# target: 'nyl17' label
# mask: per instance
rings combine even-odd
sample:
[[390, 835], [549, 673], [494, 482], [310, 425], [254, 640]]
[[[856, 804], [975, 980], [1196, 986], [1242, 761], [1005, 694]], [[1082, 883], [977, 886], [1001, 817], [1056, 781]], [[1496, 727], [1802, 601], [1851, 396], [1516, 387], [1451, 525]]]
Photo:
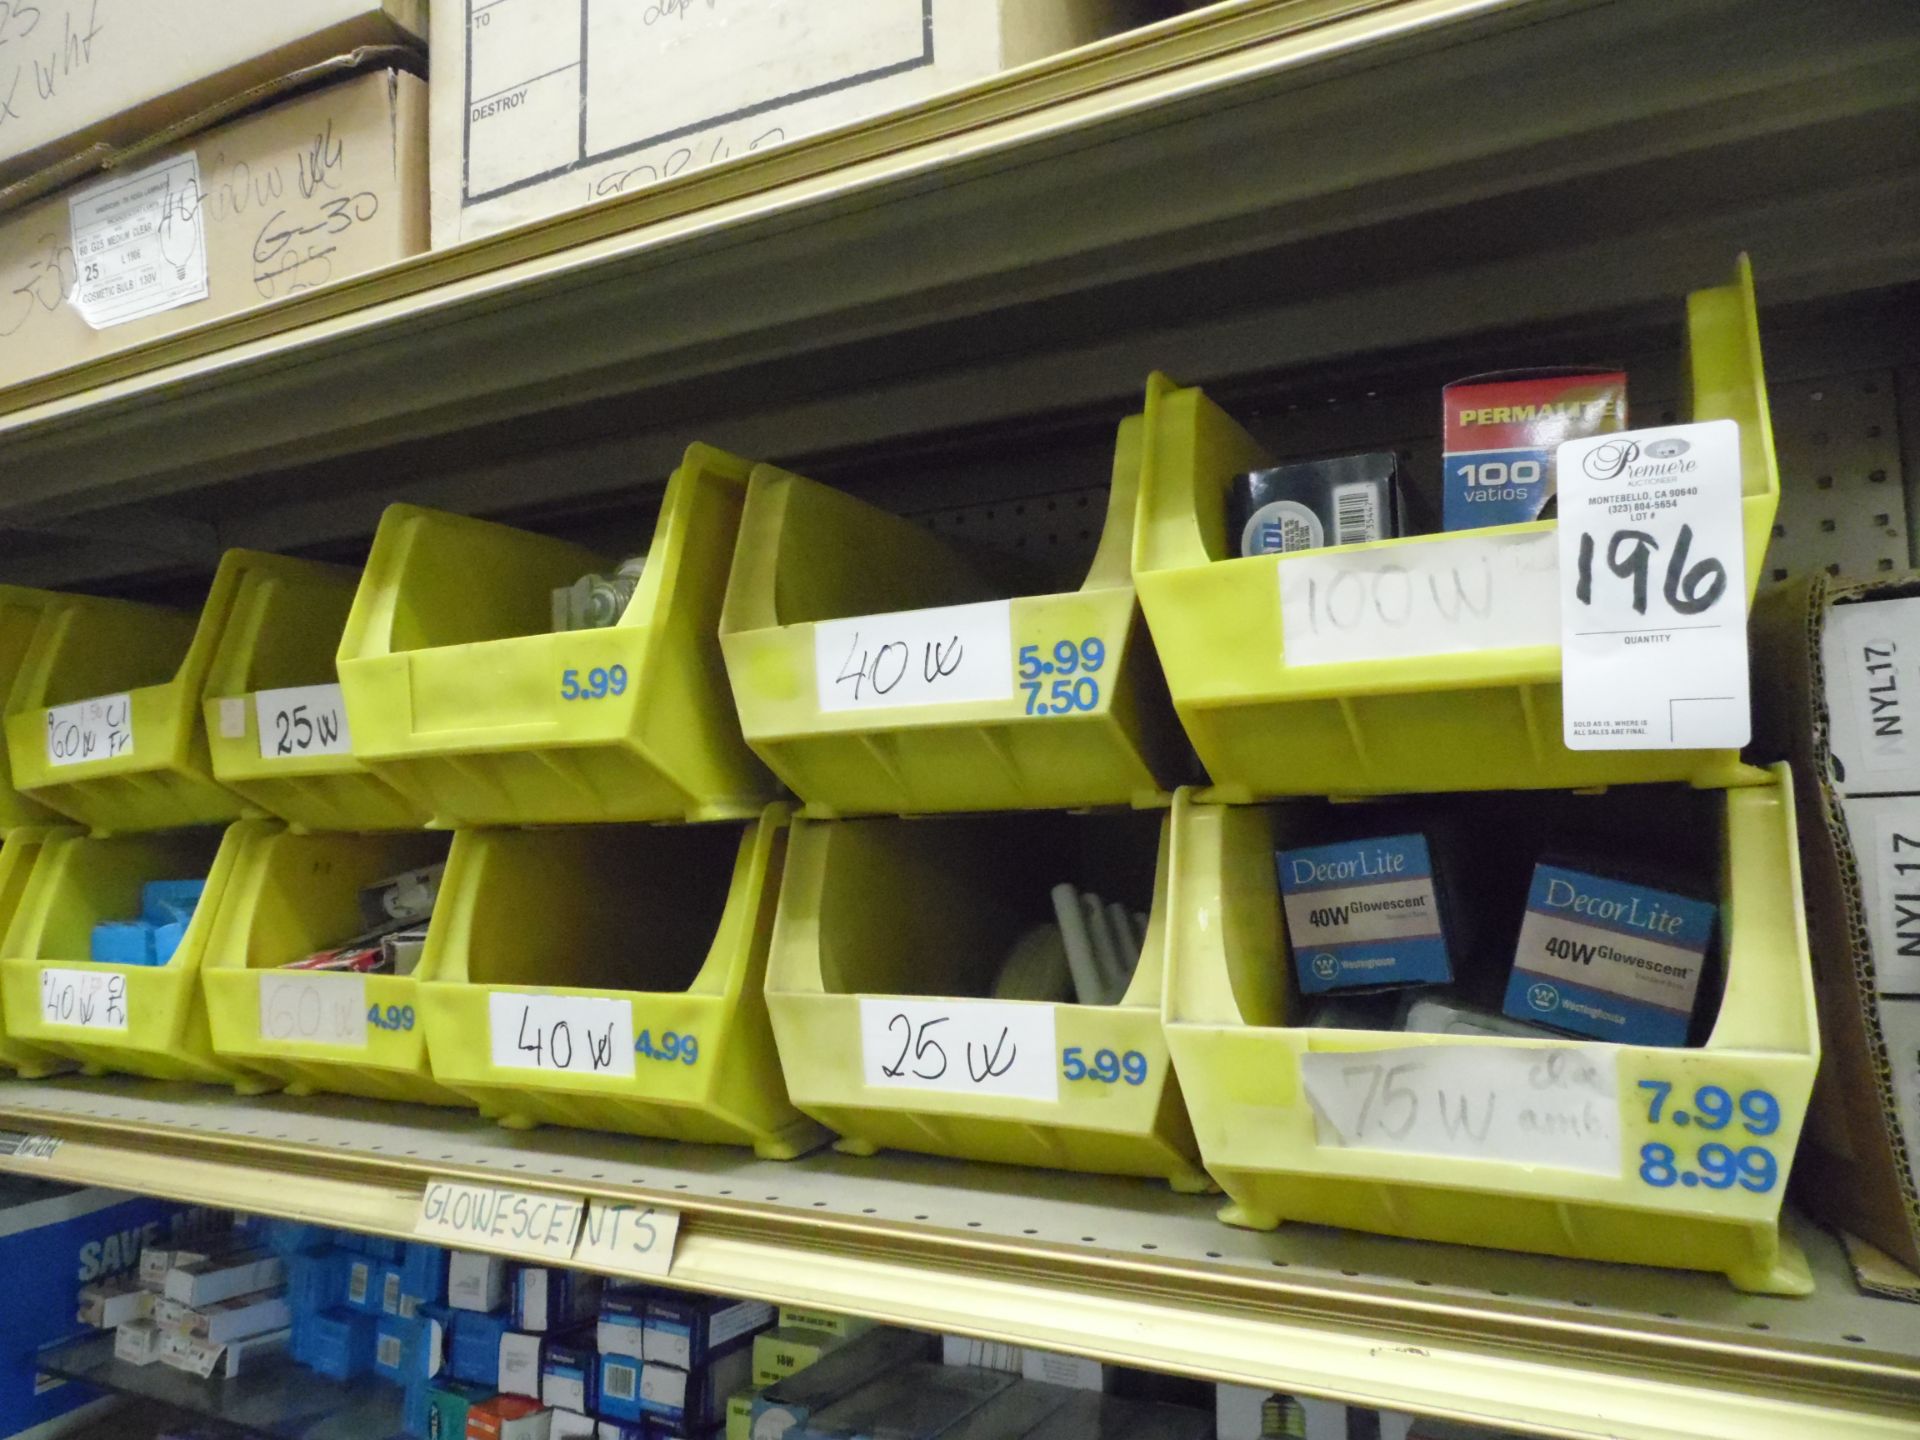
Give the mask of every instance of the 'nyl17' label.
[[1825, 702], [1831, 720], [1830, 743], [1835, 785], [1843, 795], [1880, 794], [1920, 791], [1920, 634], [1920, 597], [1903, 597], [1834, 605], [1826, 614], [1822, 642]]

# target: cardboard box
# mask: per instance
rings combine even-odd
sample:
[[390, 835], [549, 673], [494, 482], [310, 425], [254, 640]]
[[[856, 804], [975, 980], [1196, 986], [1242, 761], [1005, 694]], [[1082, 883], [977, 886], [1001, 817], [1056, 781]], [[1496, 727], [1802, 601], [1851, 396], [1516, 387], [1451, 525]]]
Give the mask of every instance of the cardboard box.
[[217, 1345], [227, 1344], [259, 1334], [286, 1329], [291, 1324], [291, 1308], [284, 1291], [267, 1291], [232, 1298], [198, 1310], [189, 1323], [189, 1334]]
[[1095, 1359], [1025, 1347], [1022, 1353], [1022, 1376], [1028, 1380], [1072, 1389], [1104, 1392], [1111, 1388], [1115, 1371]]
[[1875, 989], [1882, 995], [1920, 996], [1920, 795], [1840, 798], [1857, 868]]
[[116, 1329], [132, 1321], [150, 1318], [155, 1297], [151, 1291], [141, 1286], [135, 1276], [123, 1273], [108, 1280], [83, 1286], [78, 1295], [76, 1319], [79, 1324], [100, 1329]]
[[551, 1412], [548, 1440], [594, 1440], [598, 1424], [592, 1417], [583, 1413], [554, 1407]]
[[151, 1321], [137, 1320], [117, 1328], [114, 1337], [114, 1353], [116, 1360], [143, 1367], [160, 1360], [162, 1343], [167, 1333]]
[[499, 1257], [469, 1252], [455, 1252], [449, 1256], [447, 1302], [452, 1308], [484, 1313], [499, 1310], [505, 1300], [508, 1275], [507, 1262]]
[[436, 77], [433, 98], [433, 243], [437, 249], [898, 108], [1123, 29], [1139, 8], [1129, 0], [864, 0], [858, 5], [821, 5], [802, 0], [760, 0], [751, 8], [704, 4], [612, 5], [560, 12], [529, 5], [470, 13], [467, 5], [436, 5], [430, 34]]
[[[931, 1348], [931, 1337], [891, 1327], [877, 1327], [848, 1341], [810, 1367], [765, 1390], [752, 1404], [752, 1434], [755, 1440], [781, 1440], [791, 1432], [804, 1428], [815, 1414], [881, 1376], [927, 1358]], [[609, 1413], [605, 1403], [607, 1369], [603, 1360], [602, 1380], [603, 1414]]]
[[501, 1395], [475, 1404], [468, 1410], [465, 1440], [547, 1440], [550, 1428], [550, 1413], [536, 1402], [517, 1396]]
[[1627, 429], [1627, 376], [1617, 371], [1555, 368], [1485, 374], [1448, 385], [1443, 391], [1443, 524], [1450, 531], [1552, 518], [1557, 512], [1557, 449], [1562, 442]]
[[441, 1380], [428, 1387], [426, 1394], [428, 1417], [424, 1435], [442, 1440], [465, 1440], [471, 1407], [491, 1396], [490, 1390], [451, 1380]]
[[164, 1295], [168, 1299], [200, 1310], [221, 1301], [282, 1285], [284, 1281], [284, 1261], [269, 1251], [255, 1250], [213, 1257], [177, 1267], [167, 1273]]
[[827, 1333], [784, 1324], [754, 1335], [752, 1350], [753, 1360], [752, 1385], [764, 1388], [804, 1369], [842, 1342], [842, 1338]]
[[598, 1353], [582, 1338], [574, 1340], [550, 1340], [544, 1349], [541, 1360], [541, 1384], [540, 1399], [555, 1410], [569, 1410], [586, 1413], [597, 1409]]
[[503, 1335], [499, 1343], [497, 1388], [501, 1393], [521, 1396], [538, 1401], [541, 1396], [543, 1339], [541, 1335], [510, 1331]]
[[1448, 982], [1453, 976], [1436, 874], [1427, 837], [1419, 832], [1344, 841], [1277, 852], [1276, 859], [1289, 939], [1302, 992], [1313, 995], [1331, 990]]
[[505, 1315], [463, 1310], [449, 1311], [451, 1322], [447, 1364], [453, 1378], [471, 1384], [486, 1386], [490, 1393], [498, 1388], [501, 1348], [503, 1340], [510, 1332], [509, 1318]]
[[753, 1335], [773, 1323], [773, 1306], [762, 1302], [661, 1291], [648, 1298], [642, 1350], [646, 1360], [690, 1371], [704, 1367], [711, 1359], [749, 1343]]
[[166, 1366], [205, 1378], [237, 1378], [267, 1360], [286, 1353], [291, 1329], [284, 1328], [225, 1342], [179, 1334], [163, 1335], [158, 1359]]
[[1880, 998], [1877, 1006], [1882, 1036], [1888, 1059], [1888, 1081], [1898, 1133], [1904, 1149], [1909, 1184], [1920, 1191], [1920, 998]]
[[117, 353], [147, 341], [404, 258], [425, 246], [425, 85], [413, 77], [383, 69], [291, 99], [155, 153], [148, 163], [81, 183], [0, 219], [0, 386], [16, 384]]
[[514, 1323], [520, 1330], [537, 1333], [570, 1328], [581, 1321], [592, 1319], [599, 1309], [601, 1286], [599, 1277], [544, 1266], [526, 1265], [516, 1269], [513, 1284]]
[[1265, 468], [1234, 476], [1228, 496], [1228, 544], [1231, 554], [1243, 556], [1298, 552], [1333, 545], [1369, 543], [1399, 534], [1398, 459], [1393, 452], [1372, 452]]
[[822, 1332], [844, 1338], [859, 1334], [873, 1327], [874, 1322], [868, 1318], [836, 1312], [796, 1306], [781, 1305], [777, 1313], [777, 1324], [782, 1327], [793, 1327]]
[[632, 1284], [610, 1284], [603, 1289], [597, 1328], [597, 1348], [603, 1354], [638, 1360], [644, 1358], [644, 1341], [647, 1304], [651, 1291], [648, 1287]]

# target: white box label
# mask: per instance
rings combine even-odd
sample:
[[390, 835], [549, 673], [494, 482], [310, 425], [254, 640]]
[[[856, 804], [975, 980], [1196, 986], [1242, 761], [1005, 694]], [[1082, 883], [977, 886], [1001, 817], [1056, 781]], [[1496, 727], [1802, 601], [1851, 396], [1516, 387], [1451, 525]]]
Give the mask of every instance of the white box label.
[[291, 971], [278, 971], [259, 974], [259, 1026], [262, 1039], [357, 1047], [368, 1044], [367, 1005], [363, 975]]
[[1739, 427], [1731, 419], [1594, 436], [1564, 443], [1557, 449], [1561, 586], [1563, 741], [1572, 750], [1739, 748], [1751, 734]]
[[555, 996], [494, 991], [488, 995], [492, 1062], [495, 1067], [540, 1070], [562, 1073], [631, 1077], [635, 1072], [632, 1009], [630, 1002], [597, 997]]
[[597, 1199], [590, 1200], [581, 1231], [574, 1263], [595, 1273], [647, 1278], [670, 1274], [680, 1217], [676, 1210]]
[[57, 766], [85, 763], [133, 753], [134, 743], [130, 694], [121, 693], [50, 707], [46, 710], [46, 741], [49, 764]]
[[43, 1023], [90, 1029], [125, 1031], [129, 1025], [127, 976], [114, 969], [76, 969], [47, 967], [40, 971], [41, 1010]]
[[1621, 1122], [1613, 1051], [1603, 1046], [1527, 1047], [1470, 1044], [1306, 1054], [1300, 1060], [1302, 1086], [1314, 1111], [1318, 1145], [1556, 1167], [1612, 1176], [1621, 1174]]
[[581, 1197], [524, 1192], [443, 1179], [432, 1179], [424, 1191], [412, 1233], [420, 1238], [468, 1249], [479, 1247], [539, 1261], [567, 1261], [573, 1254], [585, 1206]]
[[1055, 1050], [1055, 1021], [1053, 1005], [982, 1001], [947, 1002], [898, 998], [863, 998], [860, 1004], [864, 1079], [867, 1085], [877, 1088], [932, 1090], [1057, 1102], [1059, 1065]]
[[314, 755], [350, 754], [352, 749], [341, 688], [338, 683], [258, 691], [254, 694], [260, 756], [268, 759]]
[[208, 296], [208, 267], [197, 153], [190, 150], [135, 173], [115, 175], [75, 192], [68, 201], [73, 254], [79, 276], [70, 300], [75, 310], [91, 328], [102, 329], [203, 300]]
[[1551, 531], [1511, 534], [1466, 533], [1409, 544], [1283, 556], [1277, 564], [1285, 664], [1303, 666], [1558, 644], [1558, 551]]
[[825, 712], [1012, 700], [1014, 692], [1011, 602], [995, 601], [818, 622], [814, 628], [818, 708]]
[[1920, 730], [1914, 706], [1920, 703], [1920, 596], [1835, 604], [1826, 611], [1822, 641], [1825, 701], [1831, 720], [1830, 744], [1840, 791], [1849, 795], [1920, 790]]

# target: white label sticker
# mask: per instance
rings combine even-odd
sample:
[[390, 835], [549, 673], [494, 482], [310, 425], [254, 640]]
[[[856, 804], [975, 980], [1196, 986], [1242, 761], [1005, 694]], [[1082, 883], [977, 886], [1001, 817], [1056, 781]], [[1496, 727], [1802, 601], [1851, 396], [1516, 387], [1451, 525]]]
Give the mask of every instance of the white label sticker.
[[1601, 1046], [1528, 1047], [1465, 1045], [1304, 1054], [1300, 1060], [1302, 1085], [1314, 1111], [1319, 1145], [1557, 1167], [1614, 1176], [1621, 1173], [1621, 1124], [1613, 1051]]
[[433, 1178], [424, 1190], [413, 1231], [417, 1237], [471, 1249], [479, 1247], [537, 1260], [564, 1261], [572, 1257], [585, 1206], [579, 1197], [531, 1193]]
[[254, 694], [260, 755], [264, 758], [351, 754], [351, 744], [341, 687], [337, 683], [259, 691]]
[[129, 1024], [127, 977], [116, 970], [104, 968], [86, 970], [48, 967], [40, 971], [41, 1012], [43, 1023], [83, 1028], [126, 1031]]
[[1285, 664], [1301, 666], [1557, 644], [1559, 638], [1556, 542], [1550, 531], [1511, 534], [1461, 534], [1376, 549], [1310, 552], [1282, 557], [1277, 566]]
[[190, 150], [136, 173], [115, 175], [75, 192], [69, 199], [70, 231], [78, 277], [71, 299], [75, 310], [93, 329], [102, 329], [203, 300], [208, 296], [208, 268], [197, 154]]
[[1919, 596], [1871, 600], [1832, 606], [1827, 612], [1822, 642], [1825, 701], [1831, 720], [1831, 749], [1839, 787], [1844, 794], [1920, 791], [1920, 725], [1915, 724], [1914, 703], [1920, 692], [1920, 600]]
[[1736, 422], [1724, 420], [1594, 436], [1566, 442], [1557, 451], [1561, 585], [1563, 740], [1573, 750], [1739, 748], [1751, 737], [1739, 430]]
[[611, 1201], [591, 1200], [581, 1230], [574, 1263], [594, 1273], [642, 1277], [662, 1277], [670, 1273], [680, 1217], [676, 1210]]
[[1884, 994], [1920, 994], [1920, 797], [1887, 797], [1868, 799], [1849, 799], [1842, 802], [1856, 858], [1877, 991]]
[[368, 1044], [367, 1005], [363, 975], [278, 970], [259, 974], [259, 1026], [262, 1039], [360, 1047]]
[[245, 736], [245, 697], [224, 697], [218, 701], [219, 731], [222, 739], [239, 739]]
[[956, 1002], [862, 998], [861, 1023], [865, 1084], [873, 1087], [974, 1093], [1055, 1102], [1059, 1099], [1054, 1014], [1052, 1005], [999, 1002]]
[[489, 995], [491, 1056], [494, 1067], [541, 1070], [563, 1073], [631, 1077], [635, 1072], [632, 1009], [630, 1002], [596, 997], [553, 996], [495, 991]]
[[814, 629], [818, 708], [824, 712], [970, 702], [1011, 701], [1014, 684], [1010, 601], [996, 601], [819, 622]]
[[46, 742], [49, 764], [60, 766], [89, 762], [133, 753], [134, 743], [130, 695], [121, 693], [50, 707], [46, 710]]
[[640, 1394], [642, 1400], [670, 1412], [684, 1410], [689, 1377], [686, 1371], [670, 1365], [649, 1363], [642, 1366]]

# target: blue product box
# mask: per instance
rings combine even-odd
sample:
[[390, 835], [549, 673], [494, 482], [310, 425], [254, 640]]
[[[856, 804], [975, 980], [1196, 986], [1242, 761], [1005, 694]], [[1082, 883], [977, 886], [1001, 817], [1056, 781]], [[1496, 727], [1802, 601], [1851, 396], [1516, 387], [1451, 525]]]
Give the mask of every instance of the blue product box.
[[157, 925], [172, 922], [184, 922], [190, 919], [204, 892], [206, 881], [202, 879], [148, 881], [143, 884], [141, 892], [141, 917]]
[[406, 1435], [414, 1440], [427, 1440], [430, 1419], [429, 1382], [423, 1378], [416, 1378], [406, 1383], [403, 1394], [403, 1428]]
[[184, 937], [186, 922], [176, 921], [153, 926], [153, 958], [151, 963], [157, 966], [164, 966], [170, 962]]
[[377, 1314], [381, 1311], [381, 1264], [365, 1254], [350, 1254], [343, 1264], [344, 1282], [344, 1303], [351, 1308]]
[[575, 1339], [549, 1341], [542, 1356], [540, 1399], [546, 1406], [593, 1414], [598, 1408], [599, 1355], [586, 1336]]
[[257, 1245], [285, 1258], [324, 1251], [329, 1241], [329, 1232], [320, 1226], [288, 1220], [261, 1217], [257, 1226]]
[[605, 1419], [639, 1422], [645, 1418], [641, 1397], [642, 1361], [623, 1355], [601, 1354], [598, 1387], [600, 1396], [598, 1414]]
[[105, 921], [97, 923], [91, 931], [90, 959], [95, 962], [127, 965], [148, 966], [155, 965], [154, 927], [143, 920], [128, 921]]
[[644, 1359], [644, 1334], [648, 1302], [653, 1292], [650, 1286], [626, 1283], [614, 1283], [603, 1286], [597, 1331], [597, 1347], [603, 1355], [616, 1355], [635, 1360]]
[[632, 1424], [616, 1420], [603, 1419], [598, 1422], [595, 1440], [652, 1440], [652, 1428], [644, 1423]]
[[447, 1366], [452, 1378], [470, 1384], [484, 1386], [491, 1392], [498, 1386], [501, 1341], [511, 1330], [510, 1317], [504, 1314], [460, 1310], [451, 1312], [450, 1336], [447, 1346]]
[[375, 1316], [358, 1310], [336, 1308], [316, 1315], [309, 1323], [306, 1365], [315, 1371], [339, 1380], [356, 1379], [370, 1371], [374, 1364], [377, 1320]]
[[284, 1263], [287, 1282], [289, 1304], [295, 1315], [317, 1313], [345, 1303], [348, 1258], [340, 1252], [330, 1249], [317, 1252], [301, 1252], [286, 1256]]
[[750, 1342], [754, 1334], [771, 1326], [774, 1316], [773, 1307], [765, 1303], [659, 1290], [647, 1299], [643, 1355], [646, 1360], [689, 1370], [702, 1369], [711, 1359]]
[[398, 1263], [401, 1259], [405, 1242], [382, 1236], [363, 1236], [361, 1247], [366, 1254], [384, 1263]]
[[1306, 995], [1344, 989], [1448, 983], [1453, 973], [1428, 838], [1417, 832], [1278, 851], [1276, 861], [1289, 940], [1301, 989]]
[[517, 1329], [534, 1333], [564, 1330], [594, 1317], [599, 1308], [602, 1287], [598, 1277], [551, 1267], [525, 1265], [517, 1268], [514, 1274], [512, 1308]]
[[419, 1303], [404, 1294], [402, 1267], [396, 1264], [381, 1264], [376, 1270], [380, 1312], [392, 1316], [410, 1316], [416, 1313]]
[[438, 1304], [446, 1299], [448, 1254], [442, 1247], [422, 1242], [406, 1242], [400, 1262], [400, 1282], [402, 1294], [419, 1302]]
[[136, 1273], [140, 1251], [147, 1245], [165, 1246], [173, 1236], [191, 1234], [196, 1213], [190, 1207], [99, 1188], [76, 1189], [14, 1177], [0, 1177], [0, 1275], [6, 1276], [7, 1303], [0, 1307], [0, 1437], [54, 1432], [56, 1421], [96, 1401], [100, 1392], [73, 1384], [41, 1380], [32, 1359], [40, 1348], [76, 1339], [89, 1329], [76, 1320], [81, 1287]]
[[1718, 907], [1705, 900], [1548, 863], [1536, 865], [1503, 1008], [1509, 1016], [1600, 1040], [1660, 1046], [1685, 1046]]

